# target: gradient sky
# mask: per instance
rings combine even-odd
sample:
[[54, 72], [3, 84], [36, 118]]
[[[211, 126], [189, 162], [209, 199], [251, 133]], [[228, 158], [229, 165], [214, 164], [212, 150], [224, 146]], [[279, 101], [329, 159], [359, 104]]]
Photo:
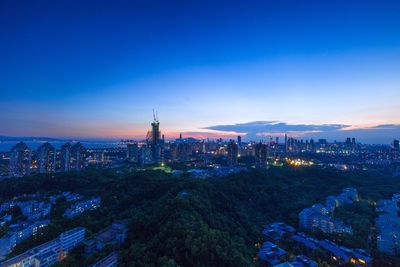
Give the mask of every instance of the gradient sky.
[[[152, 119], [152, 108], [158, 110], [162, 131], [169, 137], [176, 137], [180, 131], [194, 136], [207, 136], [234, 135], [242, 130], [241, 124], [253, 125], [257, 122], [281, 122], [281, 128], [262, 123], [263, 127], [247, 128], [248, 137], [275, 135], [280, 132], [289, 132], [296, 136], [308, 136], [314, 127], [326, 124], [344, 125], [333, 131], [317, 130], [312, 135], [340, 139], [351, 134], [365, 142], [389, 142], [400, 135], [400, 1], [266, 1], [148, 1], [35, 1], [1, 0], [0, 8], [0, 135], [27, 136], [121, 138], [136, 138], [144, 136]], [[300, 131], [290, 131], [292, 125], [308, 125]], [[381, 126], [390, 124], [390, 129]]]

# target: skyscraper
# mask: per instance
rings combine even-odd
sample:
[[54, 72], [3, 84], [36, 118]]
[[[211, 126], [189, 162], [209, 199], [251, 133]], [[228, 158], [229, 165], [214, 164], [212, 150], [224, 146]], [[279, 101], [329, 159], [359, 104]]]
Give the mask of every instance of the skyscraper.
[[37, 151], [38, 159], [38, 169], [39, 173], [51, 173], [55, 171], [56, 153], [55, 149], [50, 143], [46, 142], [39, 147]]
[[190, 157], [192, 153], [192, 144], [188, 142], [182, 142], [184, 141], [180, 142], [176, 142], [172, 144], [171, 144], [170, 148], [171, 152], [171, 158], [173, 161], [184, 162], [190, 160]]
[[65, 143], [67, 144], [62, 145], [61, 150], [61, 162], [60, 171], [62, 172], [66, 172], [70, 171], [71, 155], [71, 144], [69, 143]]
[[314, 139], [310, 139], [310, 148], [312, 152], [315, 152], [316, 149]]
[[351, 144], [351, 138], [349, 137], [347, 137], [345, 142], [347, 146], [350, 146]]
[[80, 142], [78, 142], [71, 147], [71, 170], [79, 171], [79, 170], [83, 169], [86, 165], [86, 150]]
[[349, 137], [347, 137], [345, 141], [345, 150], [346, 150], [350, 152], [352, 149], [352, 145], [351, 138]]
[[356, 142], [356, 140], [353, 136], [352, 141], [352, 152], [355, 152], [357, 147]]
[[152, 136], [151, 143], [154, 144], [159, 144], [160, 138], [159, 123], [158, 119], [154, 118], [154, 120], [151, 124], [152, 128]]
[[138, 162], [139, 154], [139, 148], [137, 143], [129, 143], [131, 144], [127, 144], [127, 155], [126, 157], [128, 161], [133, 162]]
[[229, 165], [237, 165], [238, 151], [238, 145], [233, 141], [235, 140], [230, 140], [227, 147], [228, 157], [228, 161]]
[[255, 164], [256, 168], [264, 168], [266, 167], [267, 149], [267, 145], [260, 142], [261, 143], [256, 144], [255, 147]]
[[152, 158], [154, 163], [158, 164], [162, 161], [162, 157], [161, 152], [162, 151], [160, 139], [160, 133], [159, 126], [160, 124], [156, 115], [154, 113], [154, 119], [152, 123], [151, 124], [152, 128], [150, 138], [151, 136], [150, 142], [150, 146], [152, 154]]
[[21, 142], [20, 142], [13, 147], [11, 151], [10, 157], [9, 168], [9, 175], [12, 177], [22, 177], [30, 174], [31, 162], [31, 150], [25, 143]]
[[399, 151], [399, 140], [395, 139], [393, 142], [393, 150], [397, 152]]
[[288, 138], [286, 133], [285, 135], [285, 153], [289, 152], [288, 151]]
[[144, 165], [153, 163], [152, 155], [152, 151], [150, 146], [146, 144], [144, 145], [142, 145], [139, 150], [139, 155], [138, 160], [141, 166], [145, 166]]
[[239, 134], [239, 136], [237, 136], [237, 143], [240, 148], [242, 144], [242, 138]]

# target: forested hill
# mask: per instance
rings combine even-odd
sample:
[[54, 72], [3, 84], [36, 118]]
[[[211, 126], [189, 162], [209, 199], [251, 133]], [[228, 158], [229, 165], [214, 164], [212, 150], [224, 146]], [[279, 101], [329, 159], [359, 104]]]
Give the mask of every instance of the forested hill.
[[[5, 200], [24, 193], [70, 191], [89, 196], [102, 196], [102, 207], [72, 220], [67, 220], [56, 216], [61, 212], [53, 211], [52, 223], [48, 228], [46, 234], [20, 248], [21, 250], [53, 238], [66, 229], [78, 226], [86, 227], [91, 234], [107, 226], [117, 219], [130, 219], [129, 236], [125, 245], [121, 250], [121, 266], [252, 266], [256, 250], [254, 245], [260, 238], [263, 225], [273, 221], [283, 221], [297, 227], [297, 214], [301, 209], [322, 201], [330, 194], [337, 194], [346, 186], [356, 187], [362, 197], [375, 199], [390, 197], [392, 193], [400, 191], [400, 184], [392, 178], [370, 173], [356, 173], [314, 168], [294, 168], [286, 167], [269, 170], [265, 172], [252, 171], [228, 177], [203, 180], [195, 180], [185, 176], [177, 177], [161, 172], [150, 171], [122, 174], [116, 174], [115, 170], [87, 170], [83, 172], [48, 175], [37, 175], [25, 178], [0, 181], [0, 199]], [[78, 251], [59, 266], [85, 266], [96, 259], [83, 259]]]

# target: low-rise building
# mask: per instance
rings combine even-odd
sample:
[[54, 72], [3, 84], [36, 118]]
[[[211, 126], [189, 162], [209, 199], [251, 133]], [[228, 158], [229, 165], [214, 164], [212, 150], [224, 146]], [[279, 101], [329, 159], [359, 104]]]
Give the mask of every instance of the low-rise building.
[[100, 207], [101, 202], [101, 198], [99, 197], [95, 197], [87, 200], [81, 201], [78, 202], [74, 204], [64, 212], [63, 216], [67, 218], [73, 218], [80, 215], [85, 212], [90, 210], [94, 210]]
[[127, 221], [116, 221], [111, 226], [104, 229], [87, 239], [83, 243], [84, 245], [85, 255], [89, 256], [95, 252], [103, 249], [107, 245], [111, 245], [116, 249], [120, 247], [126, 239], [127, 235]]
[[59, 238], [50, 241], [29, 250], [12, 258], [2, 262], [0, 262], [0, 267], [47, 267], [53, 264], [57, 261], [64, 259], [68, 254], [72, 248], [73, 248], [82, 241], [83, 241], [85, 233], [85, 229], [81, 227], [77, 227], [61, 234]]
[[318, 265], [316, 262], [310, 259], [303, 255], [298, 255], [300, 256], [297, 256], [291, 260], [286, 262], [275, 265], [272, 267], [317, 267]]
[[314, 231], [319, 230], [325, 233], [341, 233], [354, 234], [351, 226], [346, 224], [340, 220], [331, 217], [325, 214], [321, 214], [320, 211], [313, 208], [306, 208], [299, 213], [299, 220], [300, 228], [305, 229], [310, 231]]
[[118, 253], [114, 252], [113, 252], [100, 260], [91, 266], [92, 267], [117, 267], [118, 265]]
[[4, 226], [11, 221], [12, 221], [12, 215], [7, 215], [8, 214], [4, 215], [4, 216], [0, 218], [0, 227], [3, 227]]
[[28, 218], [28, 220], [36, 220], [49, 216], [51, 209], [51, 205], [50, 203], [35, 201], [37, 200], [31, 200], [29, 201], [17, 202], [15, 205], [19, 207], [21, 210], [22, 214]]
[[315, 239], [310, 237], [303, 233], [298, 233], [294, 235], [293, 235], [290, 239], [295, 242], [298, 247], [303, 251], [303, 253], [310, 256], [310, 255], [314, 255], [317, 250], [319, 249], [318, 240]]
[[[294, 244], [305, 256], [300, 255], [288, 261], [282, 263], [281, 261], [274, 263], [274, 259], [276, 259], [274, 250], [271, 247], [272, 242], [265, 242], [260, 251], [259, 256], [262, 259], [269, 259], [264, 261], [269, 265], [281, 267], [288, 266], [286, 267], [299, 266], [297, 267], [317, 266], [315, 262], [307, 258], [306, 256], [311, 258], [318, 257], [321, 255], [326, 254], [327, 258], [335, 264], [335, 266], [341, 266], [349, 264], [359, 267], [363, 266], [368, 267], [372, 267], [372, 257], [365, 251], [361, 249], [350, 249], [344, 246], [340, 246], [333, 242], [328, 240], [323, 240], [321, 241], [311, 237], [305, 233], [299, 232], [295, 233], [295, 229], [288, 234], [283, 234], [282, 229], [286, 228], [281, 226], [286, 224], [275, 223], [267, 225], [267, 229], [277, 229], [279, 230], [270, 233], [278, 233], [271, 235], [269, 233], [265, 236], [270, 240], [275, 240], [275, 243], [282, 241], [280, 244]], [[279, 246], [275, 250], [279, 252]], [[265, 254], [260, 254], [262, 252]]]
[[330, 258], [335, 264], [340, 266], [345, 265], [349, 263], [356, 266], [360, 266], [371, 267], [372, 265], [372, 257], [363, 250], [359, 249], [350, 249], [343, 246], [339, 246], [335, 243], [331, 241], [327, 240], [323, 240], [318, 243], [323, 250], [323, 251], [327, 252]]
[[37, 234], [39, 230], [47, 226], [51, 222], [48, 220], [40, 220], [42, 221], [30, 222], [20, 223], [9, 226], [10, 230], [6, 232], [0, 240], [0, 259], [8, 255], [15, 247], [15, 246], [28, 238]]
[[280, 263], [286, 260], [287, 254], [287, 252], [278, 246], [272, 243], [272, 242], [268, 241], [264, 242], [259, 251], [258, 256], [261, 260], [269, 266], [272, 266]]
[[62, 193], [62, 194], [66, 199], [67, 202], [71, 202], [79, 200], [83, 198], [83, 196], [77, 193], [65, 192]]
[[319, 245], [324, 251], [328, 253], [330, 258], [335, 264], [340, 265], [344, 265], [350, 262], [351, 256], [340, 248], [337, 244], [331, 241], [327, 240], [323, 240], [319, 242]]
[[327, 209], [329, 212], [333, 212], [335, 208], [349, 204], [350, 204], [356, 201], [359, 201], [358, 191], [354, 188], [346, 188], [344, 189], [343, 189], [342, 193], [337, 196], [328, 196], [326, 199], [326, 205]]
[[400, 193], [395, 193], [394, 195], [393, 193], [392, 200], [393, 201], [397, 203], [399, 203], [400, 201]]
[[389, 255], [395, 255], [400, 253], [400, 220], [398, 203], [397, 194], [393, 196], [392, 200], [381, 200], [377, 202], [376, 212], [380, 215], [376, 218], [377, 238], [377, 248], [379, 251]]
[[315, 261], [303, 255], [298, 255], [300, 256], [297, 256], [289, 262], [294, 267], [316, 267], [319, 265]]
[[370, 267], [372, 266], [372, 262], [373, 260], [370, 254], [369, 254], [365, 251], [361, 249], [353, 249], [352, 252], [352, 257], [350, 261], [351, 263], [356, 265], [357, 266], [361, 266]]
[[273, 242], [277, 242], [283, 238], [283, 237], [287, 237], [292, 235], [296, 232], [295, 228], [286, 224], [282, 222], [276, 222], [274, 223], [268, 224], [264, 226], [263, 234], [269, 241]]
[[85, 236], [85, 228], [81, 227], [78, 227], [62, 233], [59, 237], [60, 242], [61, 252], [65, 254], [67, 253], [79, 243], [83, 241]]
[[57, 200], [64, 197], [66, 202], [73, 202], [79, 200], [83, 198], [83, 196], [77, 193], [67, 192], [62, 192], [62, 193], [55, 195], [53, 195], [49, 197], [50, 201], [50, 203], [55, 204]]
[[346, 224], [342, 221], [338, 219], [332, 218], [330, 215], [337, 207], [353, 203], [353, 201], [358, 201], [359, 199], [357, 190], [354, 188], [345, 188], [340, 195], [336, 196], [330, 196], [326, 198], [326, 205], [318, 204], [313, 205], [311, 208], [306, 208], [302, 210], [299, 214], [299, 224], [300, 228], [305, 229], [311, 231], [320, 230], [325, 233], [341, 233], [354, 234], [351, 226]]

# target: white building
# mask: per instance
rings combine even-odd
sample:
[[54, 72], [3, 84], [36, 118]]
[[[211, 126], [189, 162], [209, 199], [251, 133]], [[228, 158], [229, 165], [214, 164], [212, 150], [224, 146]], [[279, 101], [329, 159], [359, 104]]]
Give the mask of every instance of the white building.
[[51, 265], [58, 261], [63, 259], [67, 256], [69, 251], [85, 239], [85, 228], [81, 227], [77, 227], [61, 234], [59, 238], [55, 239], [31, 249], [8, 260], [4, 261], [0, 263], [0, 267], [46, 267]]
[[391, 200], [382, 200], [378, 201], [376, 210], [379, 214], [376, 220], [377, 236], [377, 247], [379, 251], [385, 253], [389, 255], [395, 255], [400, 253], [400, 222], [398, 202], [398, 194], [395, 194]]
[[64, 217], [68, 218], [72, 218], [78, 216], [87, 211], [96, 209], [100, 206], [101, 202], [101, 198], [99, 197], [95, 197], [90, 199], [78, 202], [74, 204], [69, 208], [67, 209], [63, 215]]

